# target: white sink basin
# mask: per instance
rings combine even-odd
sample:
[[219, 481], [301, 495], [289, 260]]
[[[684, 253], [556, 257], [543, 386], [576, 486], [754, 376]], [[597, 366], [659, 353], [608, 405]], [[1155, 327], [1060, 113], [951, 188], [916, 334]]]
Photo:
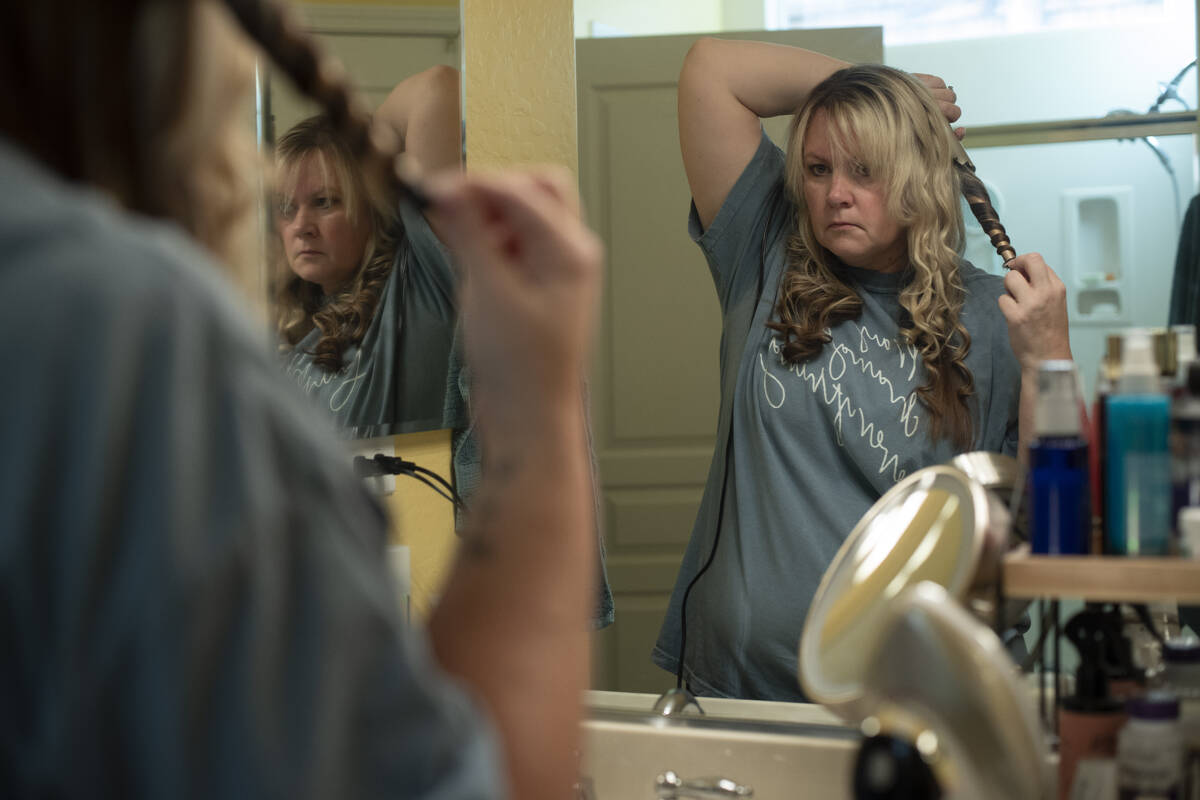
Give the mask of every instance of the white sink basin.
[[670, 769], [685, 781], [706, 778], [726, 778], [753, 788], [755, 800], [850, 799], [851, 766], [858, 748], [859, 734], [817, 706], [746, 701], [702, 701], [708, 714], [704, 718], [691, 713], [668, 719], [649, 714], [654, 695], [626, 695], [598, 707], [591, 696], [591, 713], [584, 724], [584, 754], [582, 774], [590, 780], [591, 800], [655, 800], [655, 778]]

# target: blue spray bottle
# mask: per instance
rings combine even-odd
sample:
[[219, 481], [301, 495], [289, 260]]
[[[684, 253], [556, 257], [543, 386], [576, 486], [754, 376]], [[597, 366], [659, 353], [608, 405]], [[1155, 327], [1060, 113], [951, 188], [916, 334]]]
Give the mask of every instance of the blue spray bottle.
[[1035, 439], [1029, 447], [1030, 548], [1034, 554], [1086, 554], [1089, 550], [1091, 519], [1089, 496], [1089, 471], [1088, 444], [1083, 432], [1082, 395], [1075, 363], [1069, 360], [1049, 360], [1040, 365], [1037, 378], [1038, 397], [1035, 412]]
[[1115, 392], [1108, 400], [1106, 426], [1107, 462], [1105, 496], [1107, 552], [1126, 555], [1167, 555], [1171, 527], [1168, 434], [1170, 414], [1169, 398], [1163, 389], [1159, 368], [1154, 358], [1150, 334], [1144, 330], [1135, 329], [1126, 332], [1122, 347], [1121, 371]]

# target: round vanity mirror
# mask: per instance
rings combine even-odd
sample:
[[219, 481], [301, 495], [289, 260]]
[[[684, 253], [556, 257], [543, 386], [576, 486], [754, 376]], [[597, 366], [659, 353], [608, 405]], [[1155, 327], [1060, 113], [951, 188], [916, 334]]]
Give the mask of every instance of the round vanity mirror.
[[867, 735], [887, 734], [915, 745], [934, 769], [945, 796], [971, 800], [1008, 800], [1015, 797], [1036, 800], [1045, 796], [1045, 747], [1031, 696], [1020, 679], [999, 637], [965, 610], [941, 586], [926, 582], [905, 590], [888, 611], [863, 676], [864, 702], [872, 707], [872, 716], [862, 725]]
[[955, 467], [940, 465], [922, 469], [905, 478], [883, 495], [853, 529], [826, 571], [808, 614], [800, 644], [799, 665], [801, 684], [809, 697], [850, 720], [860, 720], [868, 711], [863, 706], [863, 675], [880, 639], [892, 603], [905, 589], [927, 580], [944, 587], [950, 596], [966, 604], [991, 599], [1001, 557], [1007, 546], [1009, 515], [998, 499]]

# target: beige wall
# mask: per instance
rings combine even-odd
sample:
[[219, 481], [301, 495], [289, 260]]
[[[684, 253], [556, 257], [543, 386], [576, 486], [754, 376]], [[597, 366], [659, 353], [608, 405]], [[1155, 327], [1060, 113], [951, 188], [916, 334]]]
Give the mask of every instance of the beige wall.
[[463, 0], [464, 110], [468, 169], [516, 164], [547, 163], [564, 165], [577, 173], [576, 98], [572, 0]]
[[323, 5], [352, 5], [424, 7], [450, 7], [457, 8], [459, 4], [458, 0], [304, 0], [304, 4]]
[[[413, 619], [425, 619], [439, 593], [441, 585], [449, 568], [457, 544], [452, 504], [421, 482], [410, 477], [396, 476], [396, 491], [383, 500], [391, 519], [390, 544], [410, 547], [411, 593]], [[450, 479], [450, 431], [442, 430], [394, 436], [395, 454]]]

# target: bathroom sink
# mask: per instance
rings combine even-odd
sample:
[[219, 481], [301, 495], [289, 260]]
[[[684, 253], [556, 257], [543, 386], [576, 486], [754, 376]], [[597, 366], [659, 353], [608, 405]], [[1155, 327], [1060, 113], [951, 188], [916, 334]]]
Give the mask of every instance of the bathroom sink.
[[692, 713], [666, 718], [648, 712], [655, 699], [653, 695], [626, 695], [601, 705], [591, 704], [584, 725], [584, 754], [581, 772], [593, 800], [655, 800], [657, 777], [670, 770], [684, 781], [724, 778], [754, 789], [754, 800], [777, 798], [835, 800], [850, 798], [850, 773], [861, 735], [816, 705], [701, 700], [708, 713], [703, 716]]

